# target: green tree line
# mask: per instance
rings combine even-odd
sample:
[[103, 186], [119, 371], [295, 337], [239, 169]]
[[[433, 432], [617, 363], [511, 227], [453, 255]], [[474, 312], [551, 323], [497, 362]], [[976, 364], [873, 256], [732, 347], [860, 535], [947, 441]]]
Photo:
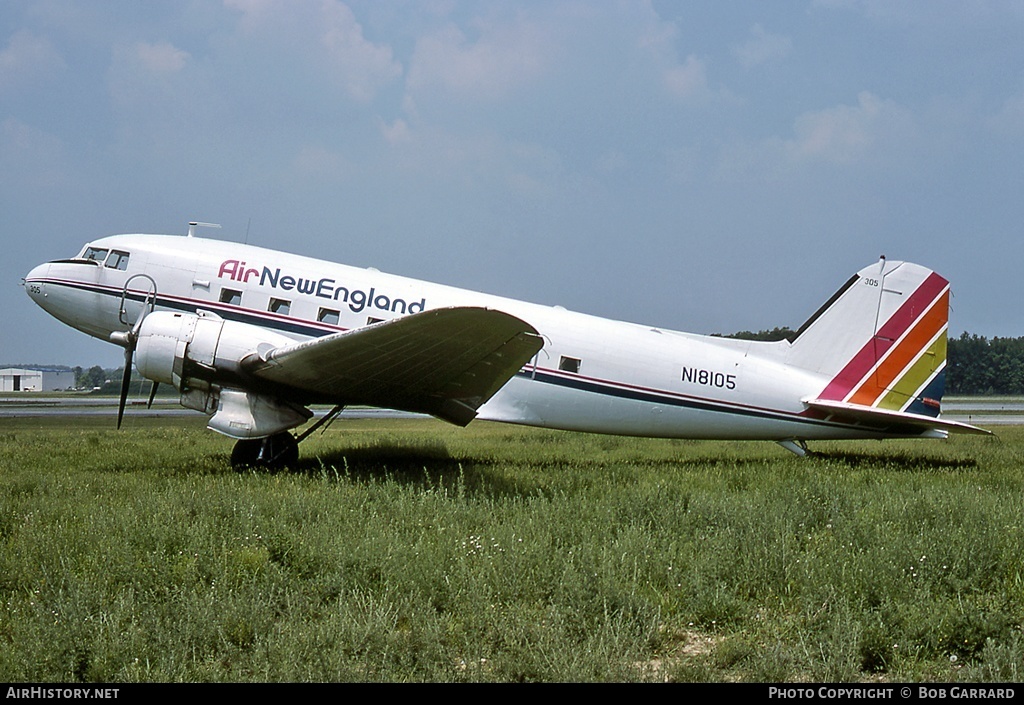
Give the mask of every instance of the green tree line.
[[1024, 395], [1024, 337], [1014, 338], [987, 337], [964, 333], [958, 338], [948, 340], [946, 392], [950, 394], [975, 395]]

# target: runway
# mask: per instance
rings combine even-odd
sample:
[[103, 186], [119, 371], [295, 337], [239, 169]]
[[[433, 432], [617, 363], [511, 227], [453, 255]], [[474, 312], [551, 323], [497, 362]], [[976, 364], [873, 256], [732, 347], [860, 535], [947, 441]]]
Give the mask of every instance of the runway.
[[[0, 418], [67, 417], [83, 417], [106, 416], [116, 418], [118, 407], [118, 399], [109, 397], [75, 396], [60, 397], [48, 396], [33, 397], [31, 392], [0, 397]], [[160, 417], [205, 416], [200, 412], [182, 407], [175, 398], [157, 398], [151, 408], [147, 408], [147, 400], [131, 399], [127, 402], [125, 414], [137, 417], [156, 418]], [[393, 410], [362, 407], [354, 407], [343, 410], [341, 418], [426, 418], [426, 415]], [[329, 407], [313, 407], [314, 416], [320, 417], [328, 413]]]
[[[116, 417], [118, 399], [111, 397], [77, 396], [37, 396], [30, 392], [0, 396], [0, 418], [111, 416]], [[944, 418], [980, 426], [1024, 425], [1024, 399], [1017, 397], [954, 397], [942, 403]], [[147, 408], [147, 400], [137, 398], [128, 400], [126, 414], [144, 417], [164, 417], [198, 415], [202, 413], [180, 406], [175, 398], [157, 398], [152, 408]], [[418, 418], [426, 415], [384, 409], [354, 407], [342, 412], [342, 418]], [[314, 414], [319, 417], [327, 413], [328, 407], [314, 407]]]
[[1024, 399], [1017, 397], [952, 397], [942, 401], [942, 417], [984, 427], [989, 426], [1012, 425], [1024, 425]]

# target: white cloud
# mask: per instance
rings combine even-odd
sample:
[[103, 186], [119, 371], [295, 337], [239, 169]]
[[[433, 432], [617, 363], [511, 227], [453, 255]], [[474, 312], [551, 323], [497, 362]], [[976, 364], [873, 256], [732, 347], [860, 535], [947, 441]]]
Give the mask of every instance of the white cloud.
[[973, 25], [980, 26], [993, 20], [1008, 19], [1016, 22], [1024, 17], [1022, 5], [1014, 0], [920, 0], [916, 2], [894, 2], [890, 0], [812, 0], [811, 6], [831, 11], [853, 12], [881, 25], [901, 27], [916, 27], [961, 29]]
[[278, 0], [226, 0], [226, 6], [242, 13], [240, 25], [243, 36], [254, 38], [261, 44], [260, 50], [302, 56], [307, 65], [315, 68], [314, 73], [322, 73], [341, 86], [350, 97], [363, 104], [371, 101], [382, 87], [403, 74], [402, 67], [387, 44], [374, 43], [365, 37], [363, 28], [347, 4], [335, 0], [324, 0], [301, 2]]
[[910, 112], [892, 100], [884, 100], [866, 90], [858, 94], [857, 105], [840, 105], [822, 110], [803, 113], [794, 119], [792, 138], [772, 137], [757, 143], [737, 143], [726, 148], [719, 164], [719, 174], [732, 177], [782, 173], [804, 165], [823, 164], [847, 167], [873, 161], [884, 161], [893, 164], [910, 154], [918, 147], [913, 117]]
[[365, 39], [362, 28], [349, 7], [340, 2], [324, 2], [322, 6], [323, 26], [321, 30], [320, 39], [331, 61], [332, 67], [350, 95], [360, 102], [367, 102], [372, 99], [378, 88], [401, 75], [402, 67], [394, 58], [390, 46], [373, 44]]
[[380, 131], [385, 140], [390, 144], [408, 143], [412, 140], [412, 135], [409, 127], [405, 120], [399, 118], [389, 124], [382, 121], [380, 124]]
[[0, 52], [0, 91], [18, 83], [31, 83], [65, 68], [65, 62], [47, 38], [38, 36], [28, 30], [21, 30], [13, 35], [7, 45]]
[[146, 113], [163, 110], [165, 106], [181, 98], [189, 86], [182, 76], [191, 58], [188, 53], [167, 42], [137, 42], [130, 45], [115, 48], [112, 62], [108, 71], [108, 83], [112, 96], [121, 108], [132, 106]]
[[453, 24], [421, 38], [417, 41], [410, 67], [407, 85], [411, 91], [424, 91], [436, 88], [463, 95], [493, 98], [501, 97], [536, 78], [543, 73], [556, 49], [546, 30], [537, 24], [521, 20], [502, 25], [478, 23], [479, 37], [476, 41], [469, 40], [464, 32]]
[[663, 20], [654, 13], [644, 11], [633, 17], [628, 14], [622, 20], [622, 30], [628, 33], [633, 27], [629, 20], [636, 21], [635, 31], [639, 33], [639, 40], [636, 44], [638, 55], [627, 60], [627, 65], [633, 65], [632, 61], [639, 60], [641, 64], [645, 63], [660, 74], [663, 88], [673, 97], [679, 99], [690, 99], [707, 97], [709, 93], [707, 74], [707, 61], [693, 54], [689, 54], [684, 60], [680, 61], [676, 45], [678, 41], [679, 30], [675, 23]]
[[789, 37], [773, 34], [766, 32], [760, 24], [755, 24], [751, 30], [752, 37], [745, 43], [733, 47], [733, 54], [744, 68], [752, 68], [762, 64], [781, 59], [788, 55], [792, 50], [792, 41]]
[[337, 177], [350, 171], [350, 166], [342, 156], [331, 150], [319, 145], [307, 145], [300, 148], [292, 161], [292, 170], [296, 175], [321, 178], [326, 177]]
[[907, 111], [891, 100], [883, 100], [869, 92], [863, 90], [858, 96], [858, 101], [856, 106], [842, 105], [821, 111], [805, 113], [797, 118], [794, 125], [795, 138], [784, 142], [785, 151], [791, 158], [799, 160], [817, 160], [841, 164], [849, 164], [860, 160], [881, 146], [890, 144], [901, 134], [906, 135], [912, 132], [911, 117]]
[[117, 136], [116, 142], [122, 158], [140, 162], [152, 157], [158, 162], [166, 164], [187, 158], [208, 157], [214, 153], [210, 146], [222, 146], [226, 136], [233, 132], [219, 127], [223, 122], [223, 96], [211, 82], [207, 64], [197, 60], [187, 51], [167, 41], [140, 41], [114, 47], [110, 64], [106, 72], [106, 83], [109, 96], [109, 125]]
[[225, 7], [239, 11], [242, 15], [242, 26], [244, 31], [252, 31], [275, 21], [275, 13], [286, 9], [283, 3], [279, 0], [224, 0]]
[[682, 98], [689, 98], [704, 92], [707, 88], [706, 70], [704, 62], [691, 55], [686, 60], [683, 64], [674, 65], [665, 70], [665, 84], [670, 94]]
[[874, 130], [882, 111], [882, 103], [876, 96], [863, 91], [858, 97], [858, 106], [843, 105], [817, 112], [803, 114], [797, 118], [794, 128], [797, 137], [787, 142], [788, 150], [793, 157], [819, 159], [840, 163], [848, 163], [860, 157], [874, 140]]
[[153, 44], [139, 42], [133, 48], [134, 57], [142, 67], [151, 72], [161, 74], [177, 73], [183, 69], [190, 58], [188, 52], [177, 48], [168, 42], [160, 42]]

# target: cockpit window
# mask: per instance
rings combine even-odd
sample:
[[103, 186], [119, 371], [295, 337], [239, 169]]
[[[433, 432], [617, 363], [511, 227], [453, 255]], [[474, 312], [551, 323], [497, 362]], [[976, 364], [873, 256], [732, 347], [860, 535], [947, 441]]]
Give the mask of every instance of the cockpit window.
[[127, 269], [129, 258], [129, 253], [122, 251], [112, 250], [106, 260], [105, 266], [109, 268], [121, 270], [123, 271]]
[[106, 259], [108, 250], [104, 248], [99, 248], [88, 246], [83, 255], [84, 259], [102, 262]]

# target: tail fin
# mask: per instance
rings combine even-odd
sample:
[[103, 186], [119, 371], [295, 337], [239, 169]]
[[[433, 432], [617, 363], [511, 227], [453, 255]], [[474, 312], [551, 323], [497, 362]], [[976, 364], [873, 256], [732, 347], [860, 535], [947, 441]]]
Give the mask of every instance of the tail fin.
[[853, 277], [801, 328], [793, 341], [788, 359], [789, 363], [821, 374], [830, 380], [815, 401], [836, 402], [844, 406], [938, 418], [944, 387], [949, 299], [949, 282], [928, 268], [906, 262], [888, 261], [883, 257], [878, 263], [864, 268]]

